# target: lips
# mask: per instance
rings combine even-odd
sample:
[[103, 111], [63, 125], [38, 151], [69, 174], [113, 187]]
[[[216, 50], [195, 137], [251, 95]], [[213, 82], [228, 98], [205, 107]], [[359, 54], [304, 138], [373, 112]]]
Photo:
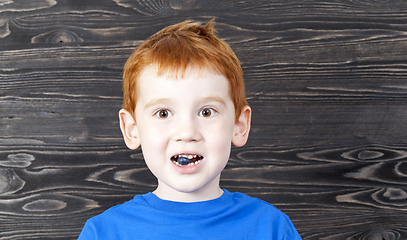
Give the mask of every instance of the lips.
[[[179, 155], [175, 155], [171, 157], [171, 160], [175, 165], [185, 167], [193, 166], [200, 163], [202, 161], [203, 157], [204, 156], [197, 155], [193, 155], [187, 154], [189, 155], [183, 154]], [[186, 160], [188, 161], [185, 161]]]

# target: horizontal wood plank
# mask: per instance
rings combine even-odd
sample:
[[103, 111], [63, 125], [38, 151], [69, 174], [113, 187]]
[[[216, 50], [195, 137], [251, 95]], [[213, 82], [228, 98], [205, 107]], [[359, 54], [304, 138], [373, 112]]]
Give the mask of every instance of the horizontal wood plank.
[[189, 19], [206, 22], [215, 17], [219, 37], [227, 41], [241, 60], [245, 75], [247, 98], [253, 110], [252, 128], [249, 141], [245, 147], [232, 149], [230, 161], [222, 175], [222, 186], [230, 190], [243, 192], [271, 203], [289, 215], [303, 238], [336, 240], [351, 239], [407, 239], [407, 147], [407, 121], [407, 3], [401, 0], [381, 1], [368, 0], [348, 1], [269, 1], [159, 0], [139, 1], [113, 0], [81, 1], [12, 0], [0, 5], [0, 239], [76, 239], [85, 221], [110, 207], [129, 200], [135, 195], [151, 191], [156, 187], [156, 180], [145, 165], [140, 150], [132, 151], [126, 149], [118, 125], [118, 113], [122, 102], [121, 81], [122, 67], [134, 48], [149, 36], [167, 25]]

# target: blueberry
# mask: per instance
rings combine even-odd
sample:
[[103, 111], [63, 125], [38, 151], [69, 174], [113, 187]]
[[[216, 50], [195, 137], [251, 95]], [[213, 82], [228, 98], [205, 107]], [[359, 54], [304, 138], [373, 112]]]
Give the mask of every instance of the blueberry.
[[178, 161], [178, 163], [182, 165], [186, 165], [190, 163], [190, 160], [188, 158], [184, 157], [179, 157], [177, 161]]

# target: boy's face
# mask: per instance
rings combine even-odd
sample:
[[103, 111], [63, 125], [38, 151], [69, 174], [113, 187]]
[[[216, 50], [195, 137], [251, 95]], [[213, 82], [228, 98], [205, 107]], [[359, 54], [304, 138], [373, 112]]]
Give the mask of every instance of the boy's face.
[[[158, 188], [154, 193], [161, 198], [176, 201], [195, 201], [212, 199], [220, 196], [222, 192], [219, 186], [220, 174], [228, 162], [232, 142], [241, 147], [246, 142], [250, 124], [250, 108], [246, 107], [241, 116], [239, 121], [235, 122], [234, 105], [229, 94], [229, 87], [227, 79], [221, 75], [215, 74], [209, 71], [193, 71], [194, 69], [189, 68], [183, 78], [175, 79], [165, 74], [158, 76], [155, 68], [147, 68], [139, 77], [139, 96], [135, 111], [136, 121], [131, 123], [131, 119], [122, 114], [129, 114], [121, 110], [121, 124], [123, 135], [128, 134], [126, 144], [134, 150], [140, 143], [146, 164], [158, 180]], [[191, 158], [191, 163], [187, 165], [176, 164], [179, 157]], [[125, 125], [129, 126], [126, 134]]]

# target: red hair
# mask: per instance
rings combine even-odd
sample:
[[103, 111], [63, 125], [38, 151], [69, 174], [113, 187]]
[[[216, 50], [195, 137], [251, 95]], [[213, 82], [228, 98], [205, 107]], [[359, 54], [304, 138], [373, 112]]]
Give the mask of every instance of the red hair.
[[123, 95], [124, 99], [122, 107], [131, 113], [135, 118], [134, 113], [139, 93], [137, 87], [138, 78], [143, 70], [152, 65], [156, 65], [158, 70], [158, 76], [164, 73], [173, 74], [177, 77], [182, 77], [188, 67], [191, 66], [201, 69], [209, 69], [224, 76], [229, 82], [229, 93], [235, 108], [235, 116], [237, 121], [243, 107], [248, 105], [245, 96], [245, 90], [243, 78], [243, 73], [240, 62], [228, 44], [215, 36], [214, 22], [213, 20], [203, 26], [199, 23], [190, 21], [186, 21], [173, 25], [169, 26], [154, 34], [138, 47], [134, 51], [127, 61], [124, 67], [123, 78]]

